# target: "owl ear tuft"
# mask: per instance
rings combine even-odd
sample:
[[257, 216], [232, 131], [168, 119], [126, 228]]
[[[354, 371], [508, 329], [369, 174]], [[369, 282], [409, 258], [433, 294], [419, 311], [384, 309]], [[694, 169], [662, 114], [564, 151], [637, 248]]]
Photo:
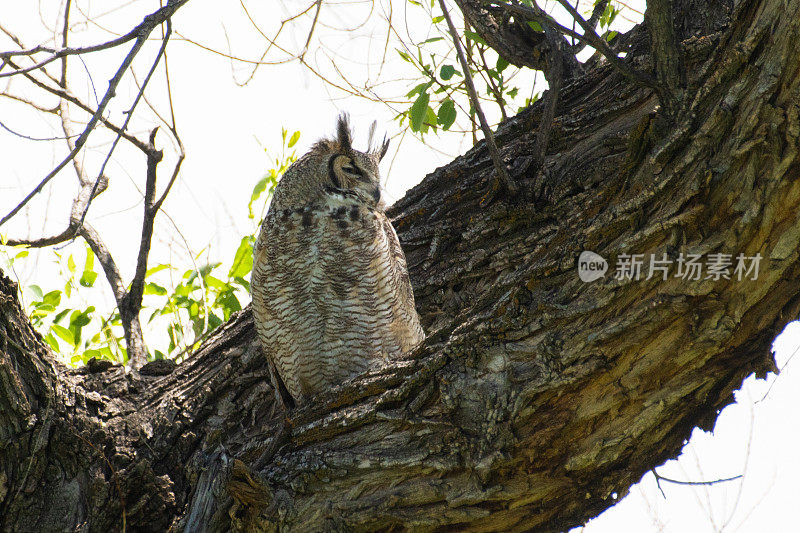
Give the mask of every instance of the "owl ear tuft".
[[389, 141], [385, 135], [383, 141], [378, 145], [373, 147], [373, 143], [377, 124], [377, 121], [373, 121], [369, 129], [368, 144], [368, 151], [377, 162], [381, 161], [387, 152], [389, 145]]
[[384, 156], [385, 156], [387, 152], [389, 147], [390, 141], [385, 135], [383, 141], [380, 146], [375, 152], [378, 157], [378, 161], [382, 160]]
[[352, 135], [349, 123], [349, 116], [346, 112], [342, 112], [339, 116], [337, 122], [337, 140], [340, 146], [341, 151], [346, 152], [352, 150]]

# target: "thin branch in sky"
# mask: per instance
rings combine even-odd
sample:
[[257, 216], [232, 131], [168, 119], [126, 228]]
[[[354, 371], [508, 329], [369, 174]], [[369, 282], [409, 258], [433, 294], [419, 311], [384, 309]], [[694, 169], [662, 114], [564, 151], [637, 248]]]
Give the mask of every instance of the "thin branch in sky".
[[51, 53], [49, 57], [31, 66], [23, 68], [16, 67], [15, 71], [7, 73], [0, 73], [0, 78], [12, 76], [40, 69], [59, 58], [71, 55], [80, 55], [113, 48], [133, 40], [144, 41], [154, 28], [171, 16], [177, 8], [189, 0], [176, 0], [169, 3], [155, 12], [145, 17], [142, 22], [126, 34], [122, 36], [107, 42], [85, 47], [56, 49], [40, 45], [30, 49], [0, 52], [0, 58], [5, 60], [21, 56], [29, 57], [44, 52]]
[[[103, 98], [82, 133], [75, 142], [75, 146], [63, 160], [14, 208], [0, 220], [0, 227], [15, 215], [37, 194], [41, 191], [48, 182], [60, 172], [63, 168], [80, 150], [97, 124], [111, 99], [114, 97], [116, 89], [125, 73], [155, 27], [166, 20], [181, 6], [189, 0], [174, 0], [145, 18], [143, 22], [135, 28], [137, 35], [136, 40], [113, 77], [109, 82], [109, 86]], [[9, 64], [17, 68], [17, 66], [9, 60]]]
[[633, 69], [619, 57], [609, 46], [580, 15], [571, 4], [565, 0], [557, 0], [570, 14], [584, 30], [583, 36], [559, 24], [551, 17], [541, 9], [519, 4], [508, 4], [498, 0], [490, 0], [492, 4], [496, 5], [516, 15], [535, 21], [549, 25], [562, 34], [572, 36], [586, 42], [598, 51], [618, 70], [626, 77], [643, 85], [660, 92], [661, 88], [652, 77]]
[[463, 70], [468, 92], [477, 116], [478, 116], [483, 133], [496, 170], [496, 183], [503, 187], [511, 195], [517, 194], [518, 189], [511, 179], [503, 162], [496, 144], [493, 133], [483, 113], [464, 53], [456, 30], [448, 11], [444, 0], [438, 0], [448, 26], [456, 51], [459, 61]]
[[[95, 183], [95, 189], [100, 181], [100, 177], [103, 176], [106, 167], [118, 143], [122, 136], [121, 133], [125, 131], [134, 113], [135, 109], [143, 94], [151, 78], [163, 56], [171, 34], [171, 19], [166, 20], [167, 29], [156, 57], [137, 94], [129, 110], [125, 112], [126, 118], [120, 130], [113, 142], [102, 164], [98, 175], [98, 179]], [[91, 203], [91, 199], [95, 196], [93, 193], [84, 210], [80, 220], [79, 225], [83, 223]], [[155, 149], [151, 140], [147, 153], [148, 161]]]

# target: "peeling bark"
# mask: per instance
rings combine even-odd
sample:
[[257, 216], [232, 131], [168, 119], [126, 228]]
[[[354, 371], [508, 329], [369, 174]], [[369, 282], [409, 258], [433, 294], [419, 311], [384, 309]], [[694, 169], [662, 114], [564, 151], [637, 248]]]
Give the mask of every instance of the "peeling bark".
[[[800, 54], [800, 0], [739, 1], [727, 31], [697, 37], [678, 31], [687, 82], [674, 123], [662, 119], [651, 90], [635, 87], [602, 62], [564, 85], [541, 172], [531, 171], [540, 104], [503, 123], [496, 135], [511, 176], [522, 188], [542, 192], [537, 203], [495, 201], [482, 209], [478, 204], [492, 180], [493, 166], [483, 143], [427, 177], [390, 210], [406, 253], [428, 341], [407, 360], [348, 384], [287, 417], [275, 404], [264, 359], [258, 353], [249, 310], [239, 313], [186, 362], [172, 369], [146, 365], [138, 375], [96, 364], [72, 371], [58, 364], [27, 321], [6, 278], [0, 284], [0, 530], [158, 530], [223, 531], [431, 529], [560, 531], [584, 522], [615, 503], [646, 471], [677, 455], [694, 427], [710, 428], [745, 376], [775, 371], [770, 341], [800, 311]], [[613, 275], [586, 285], [577, 278], [576, 259], [582, 250], [593, 250], [613, 263], [622, 254], [739, 253], [763, 256], [758, 280], [616, 280]], [[653, 68], [644, 46], [626, 58], [643, 71]]]

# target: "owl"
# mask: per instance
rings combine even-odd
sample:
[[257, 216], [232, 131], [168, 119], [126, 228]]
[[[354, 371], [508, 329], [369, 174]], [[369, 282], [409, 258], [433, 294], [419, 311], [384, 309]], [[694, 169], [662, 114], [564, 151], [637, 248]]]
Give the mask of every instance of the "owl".
[[386, 138], [379, 146], [371, 147], [375, 124], [371, 127], [367, 153], [354, 150], [347, 114], [338, 117], [336, 138], [320, 140], [304, 155], [289, 167], [278, 184], [255, 245], [251, 290], [253, 299], [252, 308], [258, 336], [269, 363], [273, 381], [287, 406], [304, 404], [320, 393], [408, 352], [424, 339], [407, 270], [405, 257], [391, 223], [384, 212], [378, 167], [389, 146]]

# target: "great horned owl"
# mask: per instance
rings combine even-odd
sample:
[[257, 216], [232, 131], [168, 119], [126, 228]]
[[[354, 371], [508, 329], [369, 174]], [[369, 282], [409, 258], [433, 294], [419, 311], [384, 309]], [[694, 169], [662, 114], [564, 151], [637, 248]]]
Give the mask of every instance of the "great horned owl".
[[354, 150], [347, 115], [343, 114], [338, 118], [336, 138], [320, 140], [304, 155], [289, 167], [278, 184], [255, 246], [251, 288], [255, 323], [262, 347], [269, 361], [276, 387], [283, 385], [296, 403], [301, 404], [318, 394], [394, 357], [409, 351], [425, 338], [416, 310], [404, 255], [395, 232], [385, 213], [381, 195], [378, 165], [388, 148], [388, 141], [372, 148], [373, 124], [367, 153]]

